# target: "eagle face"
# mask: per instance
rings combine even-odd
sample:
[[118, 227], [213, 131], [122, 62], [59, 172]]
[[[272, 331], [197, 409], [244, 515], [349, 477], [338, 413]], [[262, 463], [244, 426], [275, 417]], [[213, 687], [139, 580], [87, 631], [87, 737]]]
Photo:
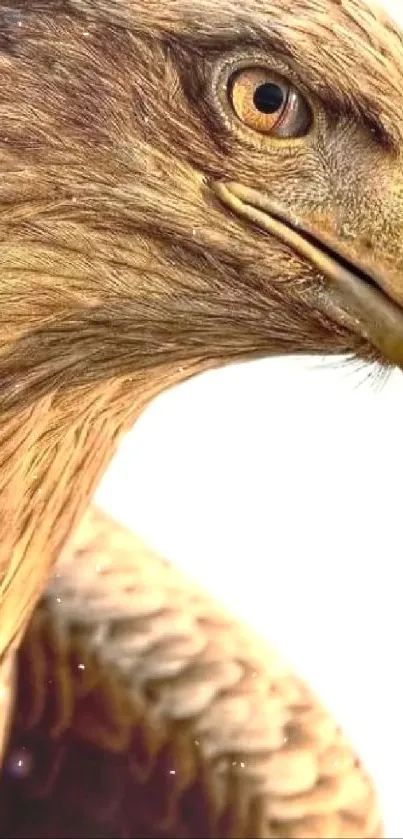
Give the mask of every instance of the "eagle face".
[[382, 11], [359, 0], [155, 0], [2, 0], [0, 12], [0, 312], [0, 498], [0, 656], [22, 633], [29, 613], [43, 589], [46, 574], [90, 498], [113, 452], [114, 442], [153, 396], [172, 383], [209, 367], [268, 354], [297, 353], [347, 353], [387, 364], [403, 364], [403, 165], [402, 161], [403, 35]]
[[129, 0], [34, 0], [1, 4], [0, 37], [3, 81], [0, 96], [1, 303], [3, 322], [1, 358], [3, 381], [29, 398], [48, 390], [177, 363], [195, 365], [206, 358], [217, 364], [256, 355], [291, 352], [350, 352], [399, 364], [403, 360], [402, 271], [403, 170], [402, 166], [403, 38], [384, 13], [359, 0], [321, 0], [232, 0], [193, 2], [167, 0], [162, 15], [160, 3]]

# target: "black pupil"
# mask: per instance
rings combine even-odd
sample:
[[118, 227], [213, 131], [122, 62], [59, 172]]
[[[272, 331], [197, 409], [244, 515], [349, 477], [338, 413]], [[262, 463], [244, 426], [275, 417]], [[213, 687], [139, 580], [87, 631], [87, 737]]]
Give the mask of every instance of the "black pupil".
[[266, 114], [272, 114], [281, 109], [284, 104], [285, 96], [284, 92], [280, 86], [274, 83], [263, 83], [256, 88], [253, 99], [256, 109], [260, 112]]

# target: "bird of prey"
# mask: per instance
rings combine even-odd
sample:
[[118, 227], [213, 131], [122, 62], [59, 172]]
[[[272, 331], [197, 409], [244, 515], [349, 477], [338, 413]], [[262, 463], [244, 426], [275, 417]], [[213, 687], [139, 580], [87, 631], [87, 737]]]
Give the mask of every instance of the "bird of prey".
[[[5, 836], [296, 836], [379, 836], [380, 819], [371, 782], [334, 723], [300, 682], [228, 615], [95, 511], [85, 514], [94, 491], [121, 438], [150, 401], [164, 389], [212, 367], [268, 355], [311, 353], [346, 354], [387, 366], [403, 364], [403, 33], [379, 6], [359, 0], [3, 0], [0, 4], [0, 382], [0, 652], [3, 676], [1, 727], [6, 738], [15, 691], [12, 731], [0, 789], [0, 833]], [[18, 681], [14, 687], [15, 652], [20, 647]]]

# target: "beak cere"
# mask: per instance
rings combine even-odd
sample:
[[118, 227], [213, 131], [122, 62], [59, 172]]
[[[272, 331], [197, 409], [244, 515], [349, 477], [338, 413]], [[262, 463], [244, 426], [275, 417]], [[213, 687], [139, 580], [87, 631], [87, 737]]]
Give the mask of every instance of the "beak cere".
[[[324, 234], [319, 231], [309, 229], [297, 219], [291, 219], [290, 214], [276, 202], [257, 190], [232, 182], [217, 182], [209, 184], [213, 192], [224, 205], [242, 218], [282, 241], [303, 259], [312, 264], [329, 283], [337, 298], [338, 305], [344, 314], [351, 317], [355, 331], [377, 348], [385, 360], [403, 368], [403, 309], [383, 291], [386, 285], [381, 275], [354, 262], [326, 241]], [[333, 320], [336, 315], [332, 307]]]

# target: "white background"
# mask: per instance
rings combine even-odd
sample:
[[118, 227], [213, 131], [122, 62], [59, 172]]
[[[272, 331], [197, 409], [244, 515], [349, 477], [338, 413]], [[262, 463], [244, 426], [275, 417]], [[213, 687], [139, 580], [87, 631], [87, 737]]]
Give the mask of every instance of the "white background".
[[395, 372], [386, 384], [332, 360], [321, 366], [317, 359], [277, 359], [239, 366], [202, 376], [163, 395], [153, 403], [126, 439], [98, 492], [98, 499], [115, 516], [144, 536], [148, 542], [192, 575], [263, 633], [309, 680], [348, 731], [378, 783], [386, 815], [388, 838], [403, 835], [401, 796], [401, 763], [403, 752], [402, 607], [402, 577], [403, 375]]
[[[377, 782], [386, 816], [386, 836], [403, 836], [401, 789], [403, 745], [402, 590], [403, 376], [396, 372], [382, 388], [376, 377], [366, 381], [364, 373], [333, 362], [320, 366], [317, 360], [278, 359], [236, 367], [203, 376], [163, 396], [152, 405], [126, 440], [99, 490], [97, 499], [112, 513], [145, 537], [149, 542], [209, 588], [274, 643], [309, 680], [349, 732]], [[403, 25], [403, 0], [384, 0], [383, 5]]]
[[402, 0], [377, 0], [378, 6], [382, 6], [399, 25], [403, 26], [403, 5]]

